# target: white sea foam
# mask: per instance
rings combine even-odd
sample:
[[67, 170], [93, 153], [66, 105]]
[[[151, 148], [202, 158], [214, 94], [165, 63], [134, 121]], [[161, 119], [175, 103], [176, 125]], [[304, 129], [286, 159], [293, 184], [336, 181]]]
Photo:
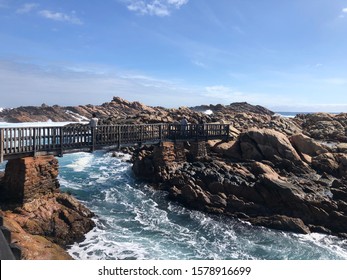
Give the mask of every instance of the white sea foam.
[[139, 244], [131, 242], [119, 242], [112, 240], [112, 237], [108, 235], [107, 231], [101, 230], [97, 227], [85, 235], [86, 239], [82, 242], [73, 244], [68, 250], [71, 256], [76, 259], [85, 260], [91, 259], [95, 260], [116, 259], [145, 259], [147, 254], [145, 249], [140, 246]]
[[0, 122], [0, 127], [47, 127], [60, 126], [64, 126], [68, 124], [75, 123], [73, 122], [55, 122], [49, 121], [47, 122], [32, 122], [18, 123], [14, 123]]
[[78, 114], [69, 110], [66, 110], [65, 113], [72, 116], [72, 117], [76, 119], [76, 121], [81, 122], [87, 122], [90, 120], [84, 116]]
[[204, 114], [209, 115], [213, 114], [213, 111], [209, 109], [209, 110], [204, 111]]
[[315, 244], [316, 246], [329, 251], [333, 254], [337, 254], [339, 256], [344, 259], [347, 259], [347, 240], [338, 238], [339, 237], [325, 235], [323, 234], [316, 233], [313, 233], [305, 235], [300, 235], [298, 238], [304, 242], [307, 242]]
[[68, 181], [63, 178], [62, 179], [59, 175], [59, 182], [61, 187], [65, 187], [70, 189], [77, 190], [81, 189], [83, 187], [79, 184], [74, 182]]
[[76, 172], [81, 172], [85, 170], [87, 168], [91, 166], [93, 158], [93, 154], [85, 153], [76, 153], [75, 155], [77, 156], [77, 160], [65, 166], [72, 169]]

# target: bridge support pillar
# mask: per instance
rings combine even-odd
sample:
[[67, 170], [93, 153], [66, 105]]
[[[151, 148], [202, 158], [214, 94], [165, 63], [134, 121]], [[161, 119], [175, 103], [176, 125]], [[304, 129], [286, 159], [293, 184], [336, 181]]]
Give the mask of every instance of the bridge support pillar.
[[206, 142], [204, 141], [196, 141], [189, 144], [191, 145], [190, 147], [189, 154], [192, 160], [198, 160], [207, 156]]
[[9, 160], [6, 166], [5, 175], [3, 179], [0, 198], [8, 203], [17, 204], [22, 204], [33, 200], [44, 195], [57, 191], [59, 187], [59, 183], [57, 178], [58, 174], [58, 160], [53, 156], [41, 156], [37, 157], [29, 157], [18, 159]]

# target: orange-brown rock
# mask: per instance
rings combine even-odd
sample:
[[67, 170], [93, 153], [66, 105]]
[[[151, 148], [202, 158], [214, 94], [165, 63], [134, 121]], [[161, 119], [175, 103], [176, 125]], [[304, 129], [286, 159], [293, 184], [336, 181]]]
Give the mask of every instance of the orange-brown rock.
[[56, 192], [60, 186], [57, 178], [58, 174], [58, 160], [53, 156], [41, 156], [39, 157], [31, 157], [9, 160], [6, 166], [5, 173], [3, 180], [1, 194], [1, 200], [8, 202], [18, 203], [20, 204], [29, 202], [44, 195]]
[[31, 260], [71, 260], [72, 258], [62, 247], [56, 244], [44, 237], [39, 235], [29, 233], [23, 229], [13, 216], [12, 212], [1, 212], [4, 217], [4, 225], [11, 231], [12, 243], [18, 245], [21, 249], [22, 255], [22, 259]]
[[[6, 166], [5, 174], [1, 183], [1, 207], [9, 210], [5, 212], [5, 216], [10, 229], [12, 230], [17, 243], [21, 246], [24, 254], [24, 258], [33, 259], [70, 259], [63, 249], [68, 245], [83, 240], [86, 233], [92, 229], [95, 225], [92, 219], [93, 213], [78, 201], [70, 195], [59, 191], [59, 184], [57, 179], [58, 173], [58, 161], [52, 156], [41, 156], [43, 157], [27, 158], [13, 160], [9, 160]], [[46, 252], [43, 248], [47, 248]]]
[[264, 160], [277, 161], [285, 159], [298, 164], [302, 164], [301, 158], [291, 144], [288, 138], [284, 134], [274, 130], [268, 129], [258, 129], [254, 128], [247, 131], [241, 134], [239, 138], [240, 147], [243, 159], [248, 160]]

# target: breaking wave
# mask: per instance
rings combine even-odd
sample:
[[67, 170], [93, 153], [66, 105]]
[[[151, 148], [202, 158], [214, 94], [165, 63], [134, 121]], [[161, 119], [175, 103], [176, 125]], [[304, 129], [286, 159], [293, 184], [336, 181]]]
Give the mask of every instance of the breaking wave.
[[87, 205], [96, 215], [96, 227], [86, 235], [86, 239], [82, 242], [73, 244], [68, 251], [75, 259], [223, 259], [318, 259], [347, 259], [347, 241], [337, 237], [318, 234], [303, 235], [267, 229], [262, 227], [255, 227], [247, 223], [234, 219], [202, 213], [198, 211], [189, 210], [174, 202], [169, 201], [165, 192], [153, 190], [135, 179], [132, 174], [131, 165], [122, 158], [111, 157], [110, 153], [97, 152], [92, 154], [84, 153], [65, 155], [60, 160], [60, 181], [63, 190], [70, 192]]

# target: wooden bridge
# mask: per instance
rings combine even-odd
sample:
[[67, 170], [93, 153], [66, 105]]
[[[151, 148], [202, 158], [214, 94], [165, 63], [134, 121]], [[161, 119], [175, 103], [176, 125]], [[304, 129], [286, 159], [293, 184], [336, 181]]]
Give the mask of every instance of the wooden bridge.
[[155, 144], [163, 141], [196, 140], [227, 139], [229, 136], [229, 124], [189, 124], [185, 126], [174, 124], [141, 124], [139, 125], [122, 125], [100, 126], [94, 129], [87, 125], [70, 125], [58, 127], [12, 127], [0, 128], [0, 162], [11, 159], [20, 158], [28, 156], [51, 155], [61, 156], [65, 153], [70, 153], [82, 151], [92, 151], [109, 147], [113, 147], [131, 146], [145, 144]]

